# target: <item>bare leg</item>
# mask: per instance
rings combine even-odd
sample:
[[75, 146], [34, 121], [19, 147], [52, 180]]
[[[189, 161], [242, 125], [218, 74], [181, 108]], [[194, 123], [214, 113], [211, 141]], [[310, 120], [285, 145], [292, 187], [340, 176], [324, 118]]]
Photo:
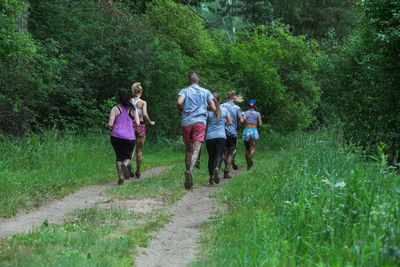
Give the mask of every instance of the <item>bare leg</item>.
[[185, 184], [184, 182], [185, 189], [189, 190], [193, 185], [192, 176], [192, 174], [190, 170], [192, 156], [193, 154], [193, 143], [185, 143], [185, 165], [186, 169], [185, 174]]
[[185, 143], [185, 161], [186, 171], [189, 171], [190, 167], [191, 161], [193, 150], [193, 144], [191, 143]]
[[116, 161], [116, 166], [119, 178], [118, 185], [123, 184], [124, 178], [123, 180], [123, 175], [121, 167], [123, 163], [120, 161]]
[[247, 168], [248, 170], [250, 169], [252, 164], [251, 163], [251, 159], [250, 148], [251, 150], [250, 142], [244, 142], [245, 146], [245, 155], [247, 164]]
[[136, 173], [136, 178], [139, 178], [140, 176], [141, 170], [140, 172], [142, 161], [142, 151], [145, 139], [144, 135], [143, 137], [137, 137], [135, 148], [136, 152], [136, 164], [137, 168]]
[[233, 158], [234, 147], [226, 147], [226, 152], [225, 165], [224, 174], [224, 178], [231, 178], [228, 173], [229, 173], [229, 169], [231, 165]]
[[199, 169], [200, 169], [200, 163], [201, 151], [201, 147], [200, 145], [200, 149], [197, 161], [196, 162], [196, 166], [195, 167]]
[[250, 155], [251, 159], [252, 159], [255, 153], [256, 149], [257, 141], [252, 140], [250, 144]]
[[192, 172], [196, 165], [199, 155], [201, 147], [202, 142], [194, 142], [192, 145], [193, 149], [191, 157], [190, 168], [189, 166], [189, 171]]

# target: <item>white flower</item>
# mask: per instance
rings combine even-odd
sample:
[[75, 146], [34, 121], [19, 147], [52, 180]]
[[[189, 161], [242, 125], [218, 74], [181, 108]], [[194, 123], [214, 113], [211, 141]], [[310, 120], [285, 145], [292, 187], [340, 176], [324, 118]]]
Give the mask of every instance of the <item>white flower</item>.
[[344, 188], [346, 185], [343, 181], [339, 183], [337, 183], [335, 185], [335, 187]]

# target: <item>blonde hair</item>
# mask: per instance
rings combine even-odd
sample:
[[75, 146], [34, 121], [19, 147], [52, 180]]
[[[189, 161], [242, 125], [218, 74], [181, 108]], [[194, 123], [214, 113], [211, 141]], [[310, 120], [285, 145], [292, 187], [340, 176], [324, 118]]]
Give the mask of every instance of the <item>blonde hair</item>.
[[238, 96], [235, 95], [235, 91], [233, 90], [231, 90], [227, 92], [226, 97], [227, 99], [232, 100], [236, 102], [240, 103], [244, 101], [243, 96], [240, 95]]
[[219, 121], [220, 117], [221, 119], [221, 114], [220, 103], [219, 105], [220, 101], [220, 98], [218, 94], [217, 93], [213, 93], [214, 98], [213, 100], [215, 104], [216, 108], [215, 115], [216, 113], [216, 121]]
[[141, 93], [142, 93], [143, 89], [142, 90], [141, 83], [139, 82], [135, 82], [132, 86], [131, 88], [132, 92], [132, 93], [134, 96], [135, 97]]

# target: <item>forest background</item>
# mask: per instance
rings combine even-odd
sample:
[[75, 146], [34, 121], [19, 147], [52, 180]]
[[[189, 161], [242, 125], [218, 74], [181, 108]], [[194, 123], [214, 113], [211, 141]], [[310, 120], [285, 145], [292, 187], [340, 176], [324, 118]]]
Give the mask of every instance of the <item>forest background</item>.
[[258, 1], [220, 0], [208, 1], [184, 0], [124, 1], [98, 0], [94, 1], [80, 0], [70, 1], [0, 0], [0, 140], [6, 141], [52, 130], [57, 130], [75, 133], [107, 132], [107, 118], [119, 88], [129, 88], [133, 82], [140, 81], [144, 89], [143, 97], [148, 103], [150, 116], [158, 123], [149, 133], [149, 138], [172, 140], [178, 137], [180, 121], [175, 106], [177, 92], [186, 85], [186, 72], [194, 68], [200, 71], [202, 86], [223, 96], [227, 90], [234, 90], [247, 100], [256, 98], [264, 123], [263, 132], [287, 133], [298, 129], [307, 130], [322, 127], [332, 127], [340, 130], [346, 142], [359, 146], [369, 153], [374, 153], [379, 145], [389, 157], [389, 162], [394, 164], [400, 161], [400, 59], [400, 0], [331, 0], [266, 0]]

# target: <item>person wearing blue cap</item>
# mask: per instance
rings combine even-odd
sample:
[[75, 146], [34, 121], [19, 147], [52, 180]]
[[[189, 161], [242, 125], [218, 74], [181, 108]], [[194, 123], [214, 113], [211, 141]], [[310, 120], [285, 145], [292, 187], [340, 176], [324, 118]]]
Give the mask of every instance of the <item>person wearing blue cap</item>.
[[247, 171], [253, 166], [253, 157], [255, 153], [257, 141], [259, 140], [259, 134], [257, 128], [261, 126], [262, 124], [261, 116], [259, 112], [255, 111], [256, 101], [251, 99], [248, 103], [249, 110], [245, 111], [241, 121], [244, 122], [244, 129], [242, 137], [245, 145], [245, 153], [247, 165]]

